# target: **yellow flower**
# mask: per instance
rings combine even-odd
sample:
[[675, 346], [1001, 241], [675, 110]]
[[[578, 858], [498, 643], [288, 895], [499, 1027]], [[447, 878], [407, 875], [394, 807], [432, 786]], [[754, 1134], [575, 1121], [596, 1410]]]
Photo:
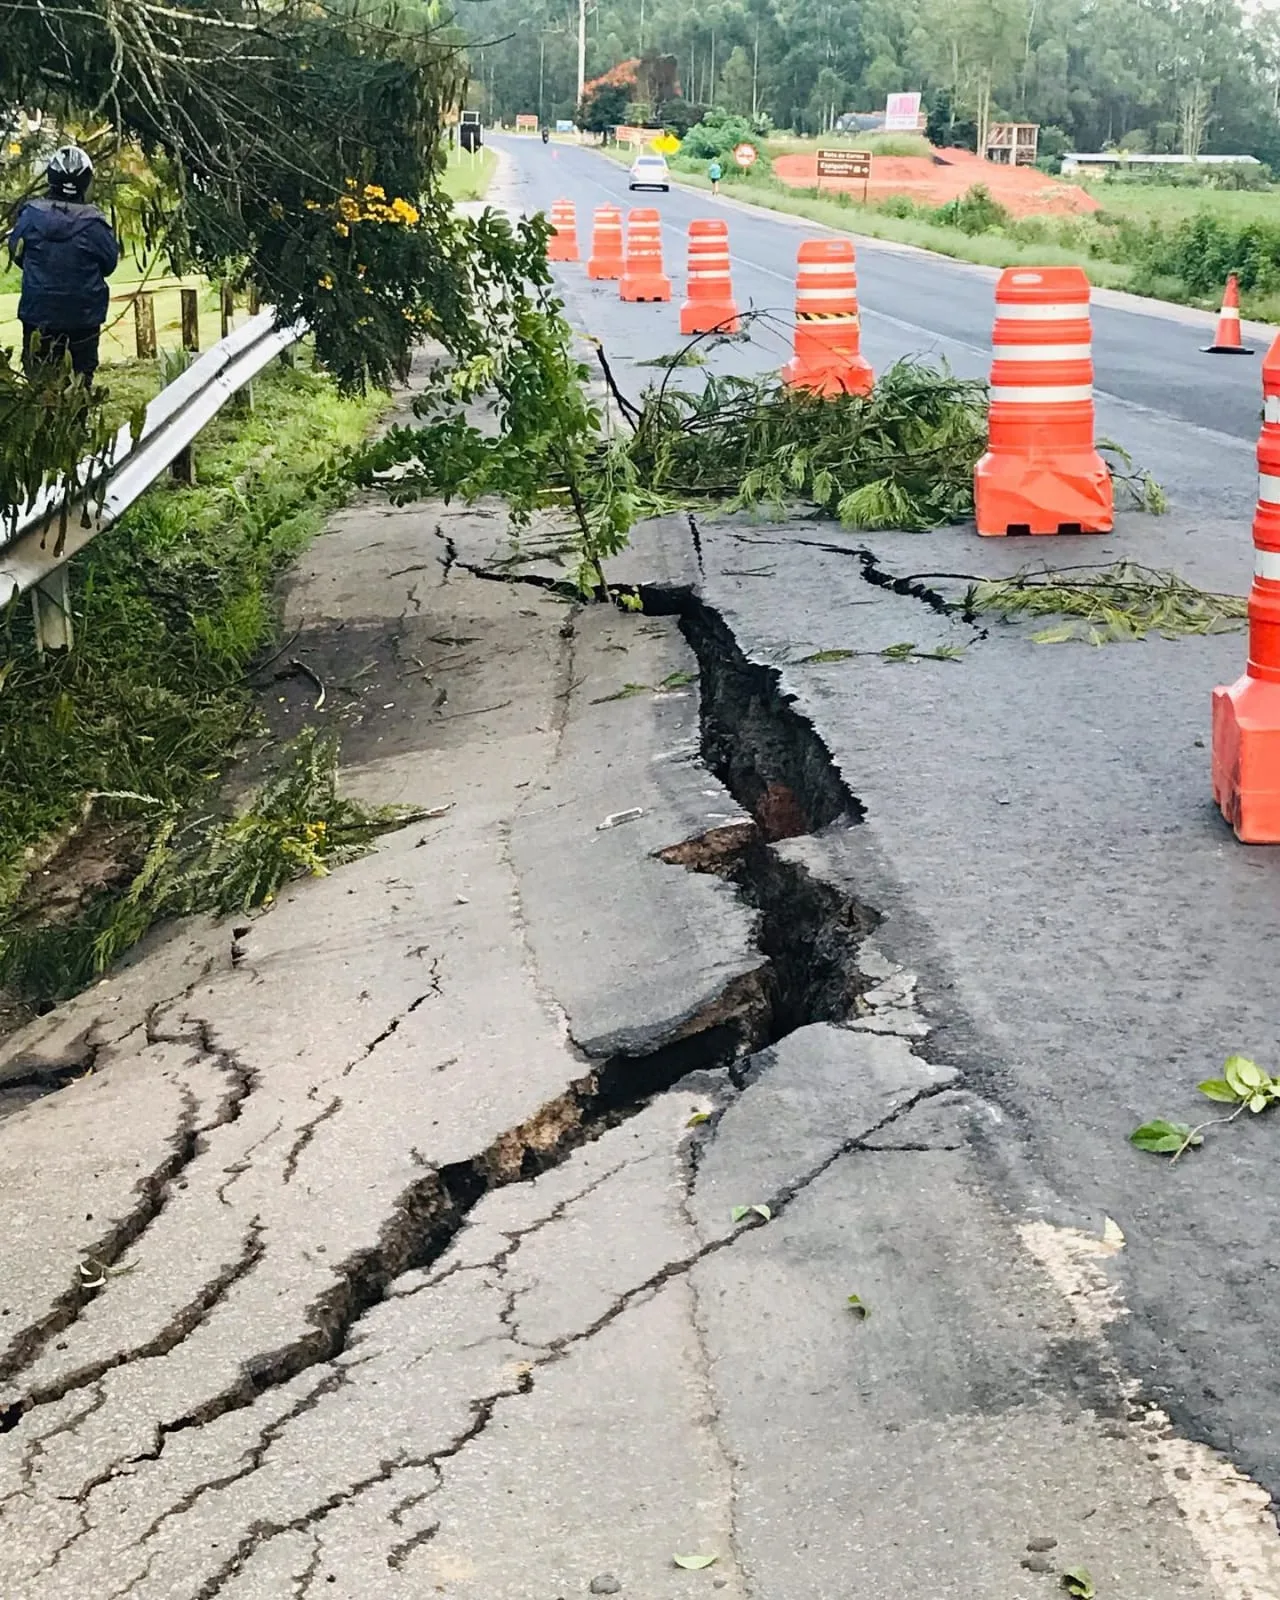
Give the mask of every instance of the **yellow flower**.
[[366, 185], [363, 192], [367, 199], [376, 200], [386, 200], [385, 191], [382, 187], [375, 185]]
[[346, 187], [353, 190], [357, 187], [356, 180], [351, 177], [344, 178], [344, 183]]
[[334, 285], [334, 281], [331, 275], [326, 272], [320, 276], [317, 281], [319, 287], [325, 290], [332, 290]]
[[419, 219], [419, 212], [411, 203], [398, 196], [391, 204], [391, 210], [399, 221], [411, 226], [416, 224]]
[[350, 196], [344, 195], [338, 198], [337, 207], [342, 218], [349, 222], [359, 220], [361, 213], [358, 201]]
[[273, 201], [269, 207], [269, 214], [273, 220], [283, 220], [284, 212], [283, 206], [277, 201]]
[[318, 211], [322, 209], [322, 206], [317, 202], [313, 200], [307, 200], [305, 203], [305, 208], [309, 211]]
[[348, 237], [350, 232], [348, 224], [342, 221], [338, 221], [334, 226], [334, 230], [337, 235], [344, 238]]

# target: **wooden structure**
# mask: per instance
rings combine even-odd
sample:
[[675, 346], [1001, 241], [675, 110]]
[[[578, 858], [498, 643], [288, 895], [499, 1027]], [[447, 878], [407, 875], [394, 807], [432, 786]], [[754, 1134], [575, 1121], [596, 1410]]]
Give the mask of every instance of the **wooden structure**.
[[995, 123], [990, 126], [987, 137], [986, 159], [998, 164], [1022, 166], [1034, 165], [1037, 158], [1039, 125], [1030, 123]]

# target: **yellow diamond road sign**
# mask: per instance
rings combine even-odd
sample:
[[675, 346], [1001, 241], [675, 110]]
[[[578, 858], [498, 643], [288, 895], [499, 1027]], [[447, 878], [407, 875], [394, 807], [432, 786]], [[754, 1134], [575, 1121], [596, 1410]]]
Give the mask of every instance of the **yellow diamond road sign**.
[[652, 141], [652, 149], [665, 156], [673, 154], [680, 149], [680, 140], [668, 133], [663, 133]]

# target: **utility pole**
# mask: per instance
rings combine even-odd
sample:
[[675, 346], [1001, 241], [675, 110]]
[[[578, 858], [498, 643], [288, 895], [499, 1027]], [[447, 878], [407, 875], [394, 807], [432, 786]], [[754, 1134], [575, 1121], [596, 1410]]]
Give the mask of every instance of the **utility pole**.
[[586, 47], [586, 0], [579, 0], [578, 11], [578, 56], [577, 79], [577, 101], [580, 105], [584, 97]]
[[758, 114], [759, 45], [760, 39], [760, 21], [757, 15], [755, 32], [753, 58], [752, 95], [752, 116], [753, 122]]

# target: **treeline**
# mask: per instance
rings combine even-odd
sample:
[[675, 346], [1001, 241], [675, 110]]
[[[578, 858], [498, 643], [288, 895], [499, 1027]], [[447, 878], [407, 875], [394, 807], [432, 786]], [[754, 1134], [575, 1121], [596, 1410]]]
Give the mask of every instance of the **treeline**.
[[[1247, 153], [1280, 167], [1280, 14], [1270, 7], [1243, 8], [1237, 0], [712, 0], [693, 7], [681, 0], [597, 0], [588, 15], [587, 73], [594, 78], [630, 57], [672, 58], [680, 101], [767, 118], [777, 127], [821, 134], [844, 111], [877, 110], [892, 91], [923, 89], [933, 139], [975, 145], [990, 120], [1023, 119], [1041, 123], [1046, 147], [1088, 150], [1113, 145], [1156, 152]], [[498, 118], [536, 111], [546, 120], [572, 116], [575, 108], [577, 0], [475, 0], [464, 9], [477, 102]]]

